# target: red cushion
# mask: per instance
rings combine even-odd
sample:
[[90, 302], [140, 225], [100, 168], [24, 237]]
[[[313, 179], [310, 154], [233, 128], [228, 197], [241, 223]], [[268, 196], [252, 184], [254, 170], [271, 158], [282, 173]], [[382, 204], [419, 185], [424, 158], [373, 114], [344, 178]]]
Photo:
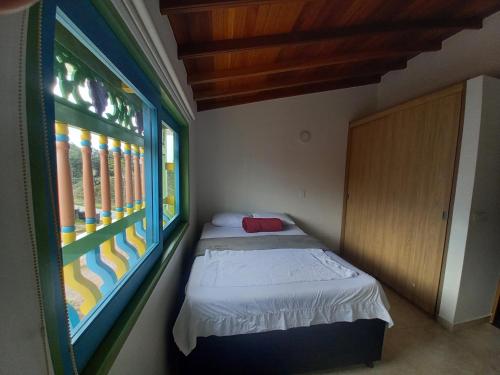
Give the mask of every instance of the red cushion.
[[245, 217], [242, 221], [242, 226], [244, 230], [248, 233], [264, 232], [268, 232], [283, 231], [283, 223], [280, 219], [276, 218], [259, 218]]

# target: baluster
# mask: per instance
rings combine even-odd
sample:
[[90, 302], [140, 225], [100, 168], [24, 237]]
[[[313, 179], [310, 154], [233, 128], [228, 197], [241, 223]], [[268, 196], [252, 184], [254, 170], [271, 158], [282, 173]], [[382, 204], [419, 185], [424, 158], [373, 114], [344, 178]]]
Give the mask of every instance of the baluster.
[[115, 209], [116, 219], [120, 219], [123, 218], [124, 207], [123, 206], [123, 198], [122, 179], [121, 156], [121, 142], [118, 140], [112, 140], [113, 149], [112, 147], [114, 165], [115, 183], [114, 187], [115, 191]]
[[[170, 222], [170, 219], [168, 215], [168, 208], [169, 210], [168, 203], [168, 182], [169, 178], [168, 171], [167, 154], [164, 146], [163, 152], [162, 163], [162, 202], [163, 224], [164, 226]], [[163, 142], [165, 146], [167, 144], [166, 138], [165, 129], [163, 129], [163, 138], [164, 136]]]
[[[167, 185], [167, 193], [166, 202], [168, 206], [168, 208], [169, 218], [174, 216], [175, 212], [175, 195], [170, 194], [170, 190], [168, 184]], [[175, 166], [173, 162], [167, 162], [166, 165], [166, 172], [168, 176], [167, 181], [169, 182], [173, 179], [175, 179], [174, 170], [175, 172]]]
[[59, 213], [61, 228], [62, 245], [65, 245], [75, 241], [76, 237], [75, 229], [74, 206], [71, 172], [69, 158], [69, 146], [68, 127], [66, 123], [56, 122], [56, 148], [57, 170], [58, 195], [59, 209]]
[[101, 214], [102, 222], [105, 226], [111, 224], [111, 207], [110, 184], [109, 170], [108, 159], [108, 138], [103, 135], [99, 135], [99, 154], [100, 166], [101, 188], [101, 197], [102, 207]]
[[[140, 158], [139, 149], [137, 145], [132, 145], [133, 165], [134, 190], [135, 196], [135, 211], [140, 211], [142, 208], [142, 176], [140, 164]], [[135, 226], [136, 233], [143, 241], [145, 238], [145, 232], [141, 222], [144, 220], [141, 220], [137, 222], [136, 221]]]
[[[133, 189], [132, 170], [131, 155], [131, 151], [130, 144], [124, 142], [125, 175], [125, 199], [127, 214], [129, 215], [133, 213], [134, 208], [133, 202], [134, 198]], [[126, 230], [126, 236], [129, 243], [136, 248], [141, 257], [145, 252], [145, 245], [143, 241], [137, 236], [135, 229], [135, 225], [130, 225]]]
[[81, 143], [82, 165], [82, 177], [84, 201], [85, 217], [85, 227], [87, 233], [93, 233], [96, 229], [96, 218], [95, 199], [92, 167], [91, 158], [91, 149], [90, 132], [86, 130], [81, 130]]
[[[68, 125], [57, 121], [55, 125], [56, 141], [57, 174], [58, 186], [58, 197], [60, 212], [62, 239], [62, 244], [66, 245], [76, 240], [74, 214], [74, 203], [71, 176], [71, 170], [69, 160], [69, 148]], [[95, 306], [100, 297], [100, 293], [97, 287], [89, 280], [84, 277], [81, 272], [80, 259], [77, 259], [63, 267], [64, 282], [67, 287], [73, 289], [82, 296], [83, 302], [79, 309], [84, 316]], [[72, 314], [72, 324], [76, 320], [74, 314]], [[69, 311], [75, 307], [68, 306]]]
[[[145, 148], [141, 147], [139, 148], [140, 158], [141, 179], [142, 197], [142, 207], [144, 208], [146, 207], [146, 203], [145, 182], [145, 170], [144, 153], [144, 149]], [[143, 232], [145, 233], [146, 229], [146, 218], [144, 218], [141, 223]]]
[[146, 205], [145, 190], [145, 172], [144, 153], [144, 149], [143, 147], [139, 147], [140, 160], [141, 180], [141, 185], [142, 197], [143, 207], [144, 209]]
[[141, 210], [142, 206], [142, 189], [141, 176], [140, 161], [139, 150], [136, 145], [132, 145], [133, 165], [133, 173], [134, 187], [135, 207], [135, 211]]
[[[113, 140], [112, 145], [115, 181], [114, 187], [115, 191], [115, 211], [116, 219], [120, 220], [124, 215], [123, 194], [122, 181], [121, 150], [121, 142], [118, 140]], [[136, 248], [129, 243], [126, 238], [126, 231], [123, 231], [115, 236], [116, 246], [127, 254], [129, 258], [128, 260], [130, 267], [139, 260], [139, 255]]]
[[166, 165], [167, 159], [167, 154], [166, 149], [167, 145], [166, 134], [166, 129], [162, 127], [162, 147], [161, 170], [161, 176], [162, 182], [161, 186], [162, 192], [162, 203], [161, 201], [162, 209], [162, 224], [164, 228], [169, 222], [169, 219], [167, 215], [166, 200], [166, 196], [168, 195], [167, 180], [168, 178], [166, 170], [167, 164]]
[[[163, 154], [162, 162], [162, 218], [163, 226], [167, 225], [170, 221], [170, 220], [168, 216], [168, 204], [167, 200], [168, 194], [168, 178], [167, 169], [166, 154]], [[165, 139], [162, 141], [165, 142]]]
[[124, 142], [124, 149], [125, 171], [125, 202], [127, 215], [133, 214], [133, 191], [132, 174], [131, 157], [131, 153], [130, 144]]
[[[92, 158], [91, 139], [90, 131], [85, 130], [81, 130], [80, 136], [81, 140], [82, 168], [82, 175], [83, 191], [85, 215], [85, 227], [88, 234], [95, 232], [97, 224], [95, 202], [94, 183], [91, 156]], [[85, 255], [86, 264], [89, 269], [95, 273], [102, 279], [103, 283], [101, 290], [105, 293], [112, 289], [114, 284], [113, 277], [114, 273], [111, 268], [102, 261], [99, 246], [88, 251]], [[100, 294], [98, 301], [102, 296]]]
[[[128, 270], [128, 265], [127, 261], [122, 255], [117, 253], [114, 247], [114, 239], [110, 238], [102, 243], [97, 251], [93, 251], [91, 258], [92, 262], [93, 270], [103, 278], [104, 283], [102, 287], [103, 292], [106, 293], [112, 290], [117, 280], [121, 278]], [[99, 154], [100, 166], [101, 188], [101, 198], [102, 206], [101, 215], [103, 226], [111, 224], [111, 209], [110, 188], [108, 158], [108, 150], [107, 137], [99, 135]], [[102, 255], [115, 266], [115, 271], [103, 262]]]

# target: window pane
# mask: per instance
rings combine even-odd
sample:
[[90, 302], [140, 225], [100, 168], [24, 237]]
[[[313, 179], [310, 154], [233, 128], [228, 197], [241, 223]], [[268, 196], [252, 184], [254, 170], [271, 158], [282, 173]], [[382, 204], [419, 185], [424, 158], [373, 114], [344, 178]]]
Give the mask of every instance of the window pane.
[[150, 111], [138, 95], [59, 24], [56, 32], [55, 55], [55, 83], [56, 109], [55, 140], [57, 163], [58, 195], [65, 292], [72, 336], [74, 340], [83, 330], [83, 324], [93, 318], [98, 307], [105, 303], [138, 266], [153, 246], [152, 226], [146, 220], [146, 204], [150, 201], [151, 193], [145, 190], [145, 169], [150, 167], [145, 164], [144, 144], [144, 113]]
[[177, 148], [177, 134], [169, 126], [162, 122], [162, 152], [163, 180], [162, 187], [163, 193], [162, 197], [163, 205], [163, 226], [165, 229], [176, 216], [178, 212], [177, 207], [177, 198], [178, 188], [177, 184], [178, 178], [178, 164], [176, 155], [178, 151]]

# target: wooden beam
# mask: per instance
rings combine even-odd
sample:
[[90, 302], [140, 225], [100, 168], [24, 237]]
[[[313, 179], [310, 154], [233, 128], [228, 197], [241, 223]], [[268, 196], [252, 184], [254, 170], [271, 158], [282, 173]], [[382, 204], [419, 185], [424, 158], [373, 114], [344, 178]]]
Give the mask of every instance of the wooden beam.
[[328, 41], [338, 39], [360, 36], [372, 36], [389, 33], [401, 33], [413, 31], [457, 30], [466, 29], [478, 29], [482, 27], [482, 22], [481, 18], [470, 18], [458, 20], [446, 19], [413, 21], [383, 24], [362, 25], [342, 27], [331, 30], [300, 32], [253, 37], [238, 39], [230, 39], [183, 44], [178, 47], [178, 55], [180, 59], [204, 57], [223, 53], [240, 52], [250, 50], [265, 48], [308, 44]]
[[[247, 6], [253, 6], [288, 3], [292, 0], [160, 0], [160, 10], [161, 14], [165, 15], [212, 11], [218, 9]], [[294, 0], [297, 1], [304, 1], [302, 0]]]
[[441, 49], [441, 43], [430, 43], [419, 46], [414, 46], [410, 49], [392, 50], [350, 51], [337, 52], [334, 56], [323, 58], [314, 58], [291, 61], [231, 69], [217, 71], [192, 73], [188, 77], [188, 84], [197, 84], [224, 81], [234, 79], [295, 71], [311, 69], [323, 67], [370, 60], [386, 59], [397, 57], [408, 57], [413, 56], [425, 51], [437, 51]]
[[230, 88], [223, 90], [214, 89], [204, 90], [197, 90], [193, 86], [194, 96], [194, 100], [204, 100], [238, 96], [251, 94], [285, 88], [308, 85], [317, 83], [332, 82], [348, 79], [356, 79], [376, 76], [386, 74], [388, 71], [402, 69], [406, 67], [406, 62], [387, 64], [384, 66], [380, 66], [375, 69], [366, 69], [361, 72], [357, 72], [338, 75], [326, 74], [316, 77], [310, 80], [303, 77], [293, 77], [276, 81], [266, 82], [260, 82], [239, 88]]
[[333, 82], [325, 82], [302, 85], [304, 86], [278, 89], [257, 94], [231, 98], [203, 100], [197, 102], [197, 107], [198, 111], [201, 111], [230, 106], [266, 100], [301, 95], [317, 92], [327, 91], [345, 88], [365, 85], [377, 83], [382, 79], [379, 76], [358, 79], [350, 79]]

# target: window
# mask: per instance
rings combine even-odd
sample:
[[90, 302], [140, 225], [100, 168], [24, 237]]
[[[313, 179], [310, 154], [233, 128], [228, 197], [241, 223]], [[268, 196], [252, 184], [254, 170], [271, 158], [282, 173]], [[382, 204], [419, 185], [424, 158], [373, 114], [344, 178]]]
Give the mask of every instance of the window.
[[54, 77], [55, 113], [54, 140], [56, 152], [58, 199], [65, 296], [72, 343], [78, 349], [79, 338], [84, 337], [95, 319], [99, 319], [103, 308], [111, 299], [120, 297], [120, 288], [130, 278], [152, 251], [158, 250], [159, 238], [152, 210], [147, 210], [151, 202], [156, 202], [151, 183], [146, 184], [146, 177], [152, 174], [151, 162], [154, 154], [152, 148], [155, 123], [153, 119], [154, 108], [122, 77], [115, 73], [96, 57], [63, 24], [57, 22], [54, 51]]
[[56, 30], [54, 73], [56, 80], [53, 91], [55, 95], [55, 138], [59, 215], [62, 249], [64, 285], [72, 338], [74, 342], [85, 330], [86, 322], [91, 321], [101, 306], [141, 263], [141, 259], [148, 255], [158, 241], [151, 229], [152, 218], [146, 221], [146, 207], [151, 198], [152, 191], [146, 191], [145, 173], [148, 166], [145, 162], [145, 149], [149, 151], [150, 145], [144, 137], [144, 127], [152, 128], [149, 112], [153, 111], [128, 85], [91, 55], [84, 61], [76, 55], [86, 48], [58, 22]]
[[179, 213], [179, 199], [178, 195], [179, 191], [179, 156], [178, 152], [179, 146], [178, 134], [170, 127], [166, 123], [162, 121], [162, 164], [163, 168], [162, 173], [162, 190], [163, 216], [162, 220], [164, 229], [171, 225]]
[[[28, 43], [27, 74], [32, 73], [32, 81], [27, 80], [28, 126], [34, 204], [35, 222], [44, 307], [49, 328], [47, 332], [56, 373], [69, 373], [74, 362], [79, 372], [83, 369], [155, 265], [159, 263], [170, 234], [180, 222], [180, 203], [184, 198], [180, 193], [181, 180], [179, 126], [166, 108], [164, 93], [151, 82], [158, 78], [145, 75], [90, 2], [56, 1], [33, 7], [30, 13], [30, 34], [40, 38], [41, 50], [36, 42]], [[42, 12], [41, 34], [37, 30], [38, 12]], [[40, 99], [40, 93], [44, 93], [45, 101]], [[30, 84], [44, 82], [39, 87]], [[67, 350], [67, 341], [73, 350]]]

